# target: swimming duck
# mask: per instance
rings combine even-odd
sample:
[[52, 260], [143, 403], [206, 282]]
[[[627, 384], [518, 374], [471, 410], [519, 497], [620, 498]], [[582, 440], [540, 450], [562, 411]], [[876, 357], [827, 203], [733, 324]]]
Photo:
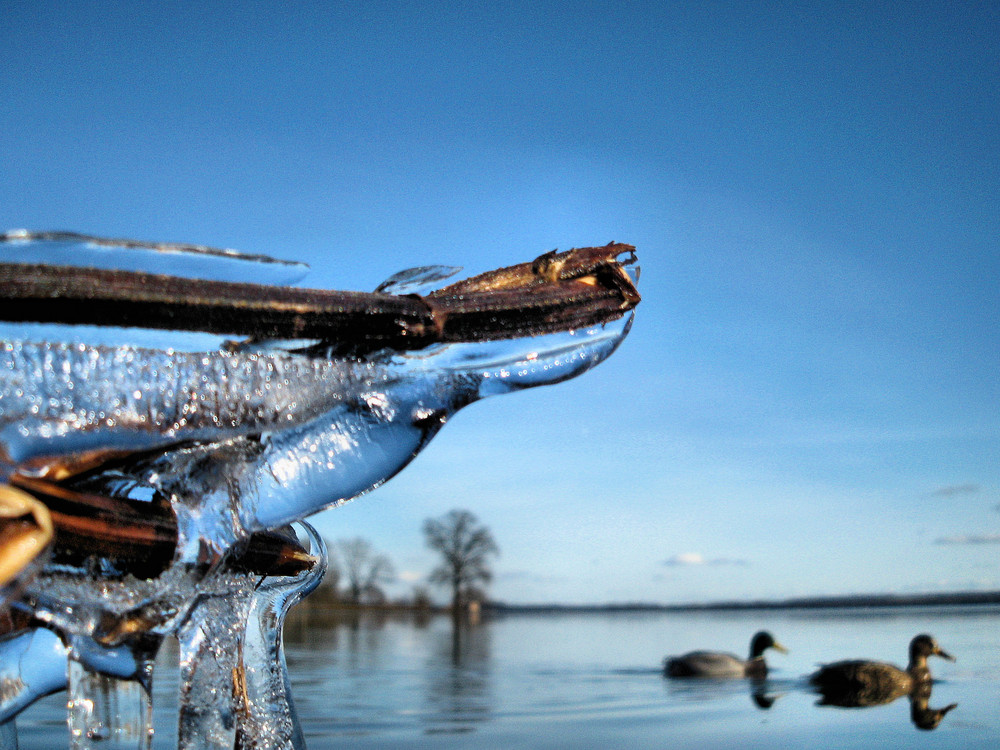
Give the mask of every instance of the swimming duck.
[[931, 677], [927, 664], [927, 657], [935, 655], [954, 662], [954, 657], [942, 650], [934, 638], [926, 634], [920, 634], [912, 639], [909, 649], [909, 663], [906, 671], [885, 662], [858, 660], [847, 660], [824, 665], [808, 679], [823, 697], [822, 704], [849, 707], [859, 707], [888, 703], [904, 695], [911, 695], [930, 688]]
[[668, 677], [699, 677], [732, 678], [745, 677], [762, 678], [766, 676], [768, 670], [763, 654], [766, 649], [773, 648], [782, 653], [787, 653], [787, 649], [777, 642], [768, 631], [760, 631], [754, 635], [751, 641], [749, 657], [746, 661], [730, 653], [706, 651], [695, 651], [679, 656], [667, 657], [664, 661], [664, 674]]

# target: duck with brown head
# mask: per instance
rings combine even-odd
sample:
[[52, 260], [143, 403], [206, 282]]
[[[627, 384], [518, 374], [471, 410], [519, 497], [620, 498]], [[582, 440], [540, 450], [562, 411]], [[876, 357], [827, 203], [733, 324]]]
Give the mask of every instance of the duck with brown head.
[[928, 656], [939, 656], [950, 661], [956, 660], [941, 648], [933, 637], [927, 634], [919, 634], [911, 640], [909, 651], [909, 661], [906, 671], [886, 662], [863, 660], [846, 660], [824, 665], [809, 677], [810, 682], [822, 696], [822, 704], [849, 707], [859, 707], [887, 703], [905, 695], [912, 695], [929, 687], [932, 680], [927, 663]]

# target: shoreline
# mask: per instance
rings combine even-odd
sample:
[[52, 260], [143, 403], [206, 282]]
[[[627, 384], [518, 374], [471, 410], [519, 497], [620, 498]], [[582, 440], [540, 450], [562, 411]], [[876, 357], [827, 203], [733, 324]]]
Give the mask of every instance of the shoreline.
[[[500, 602], [483, 602], [480, 615], [484, 617], [498, 617], [513, 615], [614, 614], [803, 610], [866, 609], [1000, 605], [1000, 591], [911, 594], [872, 594], [814, 597], [800, 597], [781, 600], [725, 600], [712, 602], [667, 604], [650, 602], [629, 602], [594, 604], [523, 604]], [[347, 602], [306, 599], [291, 612], [301, 617], [320, 616], [338, 619], [351, 619], [363, 615], [376, 615], [390, 617], [403, 615], [426, 618], [451, 614], [447, 606], [431, 605], [416, 605], [404, 602], [390, 602], [382, 604], [352, 604]]]
[[801, 597], [782, 600], [756, 600], [744, 601], [730, 600], [700, 603], [662, 604], [645, 602], [594, 604], [543, 604], [533, 605], [493, 602], [483, 605], [484, 613], [499, 615], [507, 614], [588, 613], [695, 612], [714, 611], [767, 610], [861, 608], [887, 608], [1000, 604], [1000, 591], [913, 594], [872, 594], [814, 597]]

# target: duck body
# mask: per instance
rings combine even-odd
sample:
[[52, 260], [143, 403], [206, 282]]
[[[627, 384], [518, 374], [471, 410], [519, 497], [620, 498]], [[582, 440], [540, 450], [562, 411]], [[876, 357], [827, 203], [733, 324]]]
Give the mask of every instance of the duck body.
[[773, 636], [765, 631], [760, 631], [752, 638], [749, 658], [745, 660], [731, 653], [704, 650], [694, 651], [678, 656], [667, 657], [664, 661], [664, 676], [675, 678], [696, 677], [719, 678], [740, 678], [744, 677], [761, 678], [767, 676], [768, 668], [762, 653], [769, 648], [773, 648], [784, 653], [786, 649], [774, 640]]
[[671, 677], [705, 677], [736, 678], [748, 676], [765, 676], [768, 668], [762, 657], [751, 660], [744, 660], [731, 653], [707, 651], [695, 651], [682, 655], [666, 659], [664, 665], [665, 675]]
[[822, 696], [821, 704], [847, 707], [862, 707], [887, 703], [905, 695], [913, 696], [929, 689], [932, 680], [926, 659], [933, 654], [954, 662], [954, 657], [942, 650], [930, 635], [922, 634], [915, 637], [910, 643], [910, 659], [906, 671], [886, 662], [866, 660], [845, 660], [823, 665], [809, 677], [809, 681]]
[[890, 702], [911, 692], [914, 684], [913, 676], [901, 669], [889, 663], [863, 660], [844, 660], [823, 666], [810, 677], [810, 681], [824, 697], [823, 703], [827, 705], [838, 705], [846, 707], [876, 705]]

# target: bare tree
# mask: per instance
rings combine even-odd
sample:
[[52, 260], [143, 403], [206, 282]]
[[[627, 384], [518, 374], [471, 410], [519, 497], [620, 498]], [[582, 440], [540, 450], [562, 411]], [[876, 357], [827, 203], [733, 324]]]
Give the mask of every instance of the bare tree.
[[334, 548], [339, 558], [337, 567], [344, 579], [348, 599], [356, 604], [366, 601], [376, 603], [385, 602], [385, 595], [380, 584], [391, 582], [395, 575], [392, 563], [387, 556], [375, 552], [370, 543], [363, 538], [339, 539]]
[[455, 509], [439, 519], [428, 519], [424, 522], [423, 529], [427, 546], [441, 553], [444, 561], [430, 573], [431, 582], [450, 586], [452, 593], [452, 615], [458, 618], [471, 593], [477, 590], [478, 584], [487, 584], [492, 578], [489, 557], [499, 555], [499, 549], [488, 528], [479, 524], [478, 519], [469, 511]]
[[318, 587], [308, 599], [309, 604], [330, 607], [340, 602], [340, 577], [339, 563], [331, 548], [327, 571]]

